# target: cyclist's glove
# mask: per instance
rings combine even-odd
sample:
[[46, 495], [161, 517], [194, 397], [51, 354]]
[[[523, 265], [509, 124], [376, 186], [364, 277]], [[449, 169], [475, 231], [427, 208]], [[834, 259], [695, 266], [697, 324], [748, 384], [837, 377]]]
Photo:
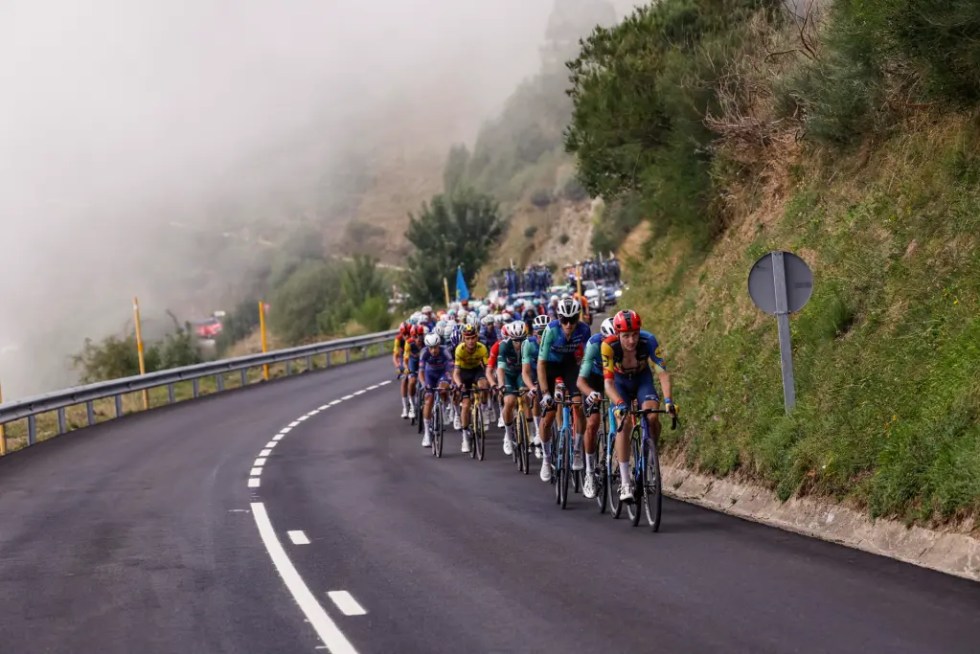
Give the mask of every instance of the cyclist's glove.
[[592, 391], [586, 398], [586, 405], [591, 408], [601, 401], [602, 395], [597, 391]]
[[624, 403], [620, 403], [614, 406], [614, 412], [615, 416], [618, 420], [622, 420], [625, 416], [627, 412], [627, 405]]
[[551, 393], [546, 393], [542, 395], [541, 406], [544, 409], [551, 409], [554, 405], [554, 400]]
[[674, 404], [670, 398], [665, 398], [664, 403], [664, 408], [669, 414], [673, 416], [677, 416], [678, 412], [678, 407]]

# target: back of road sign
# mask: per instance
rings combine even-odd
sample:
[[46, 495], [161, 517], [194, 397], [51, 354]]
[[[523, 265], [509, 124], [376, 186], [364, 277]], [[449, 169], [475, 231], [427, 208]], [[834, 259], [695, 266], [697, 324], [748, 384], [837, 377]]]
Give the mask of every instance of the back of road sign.
[[[812, 294], [813, 278], [809, 266], [799, 257], [789, 252], [770, 252], [759, 259], [751, 269], [748, 279], [749, 294], [758, 308], [767, 314], [793, 313], [800, 310], [807, 302]], [[777, 255], [781, 255], [785, 279], [785, 309], [777, 293], [779, 286], [775, 269]]]

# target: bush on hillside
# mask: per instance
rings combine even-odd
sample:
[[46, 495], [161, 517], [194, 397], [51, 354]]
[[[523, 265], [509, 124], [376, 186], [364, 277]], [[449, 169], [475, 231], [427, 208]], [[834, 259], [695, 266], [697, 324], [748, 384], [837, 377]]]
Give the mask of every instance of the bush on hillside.
[[[80, 382], [87, 383], [122, 378], [140, 374], [137, 344], [135, 331], [124, 337], [108, 336], [98, 343], [89, 338], [85, 340], [82, 351], [71, 358], [73, 367], [80, 372]], [[175, 324], [175, 329], [158, 342], [144, 343], [144, 360], [146, 372], [151, 372], [196, 364], [202, 361], [193, 332], [186, 322], [183, 327]]]
[[537, 189], [531, 196], [530, 200], [533, 206], [539, 209], [544, 209], [550, 205], [554, 199], [552, 193], [546, 189]]

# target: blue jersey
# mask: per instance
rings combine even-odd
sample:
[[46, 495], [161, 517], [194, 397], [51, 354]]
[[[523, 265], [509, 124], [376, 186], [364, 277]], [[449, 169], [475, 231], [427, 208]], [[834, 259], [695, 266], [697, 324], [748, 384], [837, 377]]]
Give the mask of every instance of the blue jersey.
[[549, 362], [560, 362], [572, 359], [579, 361], [583, 358], [585, 346], [591, 335], [591, 331], [588, 325], [581, 321], [576, 324], [571, 334], [567, 338], [563, 330], [559, 320], [553, 320], [543, 333], [539, 354], [539, 359]]
[[482, 326], [479, 335], [479, 340], [489, 349], [498, 341], [498, 335], [496, 329], [492, 326]]
[[433, 355], [429, 348], [424, 348], [420, 357], [420, 369], [424, 369], [432, 373], [444, 372], [452, 369], [454, 364], [453, 356], [446, 347], [440, 346], [438, 353]]

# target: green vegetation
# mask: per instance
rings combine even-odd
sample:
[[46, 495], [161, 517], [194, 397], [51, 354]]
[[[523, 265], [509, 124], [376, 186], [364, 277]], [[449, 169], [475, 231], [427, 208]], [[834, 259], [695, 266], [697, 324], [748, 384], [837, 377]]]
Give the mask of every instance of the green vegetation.
[[[631, 289], [622, 302], [638, 309], [665, 346], [686, 424], [682, 433], [664, 432], [669, 455], [715, 475], [736, 474], [766, 482], [783, 498], [814, 492], [865, 506], [873, 516], [899, 516], [911, 522], [950, 521], [980, 510], [980, 120], [974, 104], [980, 96], [979, 6], [970, 2], [838, 0], [824, 22], [796, 19], [766, 0], [664, 0], [638, 10], [618, 27], [595, 32], [571, 66], [575, 112], [565, 142], [579, 157], [581, 180], [589, 192], [613, 199], [595, 238], [621, 246], [623, 233], [642, 218], [652, 223], [651, 239], [631, 253]], [[795, 251], [811, 264], [816, 276], [813, 300], [792, 322], [799, 403], [791, 417], [783, 415], [776, 324], [753, 307], [744, 287], [747, 271], [757, 258], [775, 247]]]
[[433, 197], [430, 203], [424, 203], [417, 215], [410, 215], [410, 223], [406, 236], [416, 249], [409, 259], [409, 292], [414, 304], [436, 302], [444, 298], [443, 279], [459, 265], [463, 266], [464, 276], [470, 276], [486, 262], [491, 248], [499, 239], [504, 227], [497, 204], [491, 197], [463, 189], [450, 196], [441, 194]]
[[[123, 338], [110, 336], [97, 343], [87, 338], [81, 352], [72, 357], [72, 362], [75, 368], [80, 371], [80, 382], [87, 383], [136, 375], [140, 374], [135, 331]], [[144, 343], [144, 361], [146, 372], [151, 372], [199, 363], [202, 359], [189, 323], [179, 327], [175, 320], [174, 330], [158, 342]]]

